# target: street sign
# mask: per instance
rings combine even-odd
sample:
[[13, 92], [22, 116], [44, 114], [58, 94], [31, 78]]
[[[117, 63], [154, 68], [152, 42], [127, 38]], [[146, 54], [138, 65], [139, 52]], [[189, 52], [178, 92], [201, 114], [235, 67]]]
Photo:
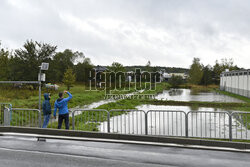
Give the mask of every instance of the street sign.
[[40, 73], [42, 74], [38, 74], [38, 81], [46, 82], [44, 81], [46, 81], [46, 77], [45, 73]]
[[48, 70], [49, 68], [49, 63], [42, 63], [41, 68], [41, 70]]

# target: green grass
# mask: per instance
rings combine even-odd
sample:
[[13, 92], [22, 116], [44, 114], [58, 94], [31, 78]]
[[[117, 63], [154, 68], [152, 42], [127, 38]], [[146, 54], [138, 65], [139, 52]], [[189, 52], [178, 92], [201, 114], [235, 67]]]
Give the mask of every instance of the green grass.
[[[14, 88], [9, 87], [9, 88], [4, 87], [0, 87], [0, 102], [3, 103], [10, 103], [12, 104], [14, 108], [38, 108], [39, 97], [38, 96], [38, 90], [32, 90], [25, 88], [24, 89]], [[104, 97], [105, 92], [103, 91], [87, 91], [85, 90], [85, 86], [82, 84], [78, 84], [73, 87], [72, 87], [70, 91], [72, 94], [74, 98], [70, 101], [69, 106], [69, 108], [73, 108], [73, 107], [85, 105], [97, 101], [102, 100]], [[45, 89], [42, 89], [42, 102], [43, 100], [43, 94], [46, 93], [52, 93], [51, 100], [50, 99], [52, 106], [58, 97], [58, 93], [67, 89], [64, 85], [61, 85], [58, 91], [54, 91]]]
[[221, 94], [236, 98], [243, 101], [247, 103], [250, 103], [250, 99], [246, 97], [232, 93], [224, 91], [222, 91], [218, 89], [216, 89], [216, 93], [217, 92]]
[[209, 102], [191, 101], [181, 101], [163, 100], [155, 100], [157, 99], [153, 100], [146, 101], [144, 102], [148, 104], [159, 105], [166, 105], [183, 106], [189, 106], [206, 107], [222, 108], [225, 109], [231, 109], [236, 107], [241, 108], [245, 108], [250, 107], [250, 104], [246, 103], [229, 103], [213, 102]]

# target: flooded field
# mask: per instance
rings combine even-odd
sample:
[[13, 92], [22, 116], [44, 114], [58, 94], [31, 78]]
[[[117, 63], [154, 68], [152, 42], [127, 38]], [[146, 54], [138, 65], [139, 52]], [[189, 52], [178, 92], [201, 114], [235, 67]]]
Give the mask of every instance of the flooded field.
[[[186, 133], [185, 127], [188, 126], [188, 137], [214, 138], [229, 139], [229, 114], [227, 113], [236, 112], [231, 110], [230, 111], [216, 108], [201, 107], [196, 109], [195, 112], [190, 106], [181, 106], [147, 105], [142, 105], [137, 107], [138, 111], [125, 112], [121, 115], [110, 118], [110, 127], [112, 133], [133, 134], [139, 134], [146, 135], [145, 129], [147, 129], [148, 134], [151, 135], [179, 136], [185, 137]], [[247, 124], [244, 120], [245, 115], [234, 115], [232, 118], [232, 135], [234, 139], [250, 139], [250, 132], [247, 128]], [[99, 127], [100, 131], [106, 132], [106, 128], [101, 128], [107, 126], [107, 122], [103, 122]], [[186, 123], [185, 119], [186, 113], [188, 122]], [[147, 118], [147, 124], [144, 122]], [[144, 114], [147, 112], [147, 115]]]
[[216, 92], [197, 92], [190, 89], [173, 89], [169, 90], [164, 90], [163, 92], [156, 96], [156, 99], [160, 100], [164, 100], [183, 101], [199, 101], [216, 102], [232, 102], [243, 103], [243, 101], [232, 97], [220, 94]]

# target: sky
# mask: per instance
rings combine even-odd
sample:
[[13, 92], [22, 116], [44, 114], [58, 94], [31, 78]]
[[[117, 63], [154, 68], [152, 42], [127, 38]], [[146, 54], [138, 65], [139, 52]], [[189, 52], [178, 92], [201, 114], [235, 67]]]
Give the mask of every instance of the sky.
[[83, 52], [85, 56], [90, 58], [93, 64], [98, 65], [109, 65], [113, 62], [119, 62], [125, 65], [145, 65], [149, 60], [152, 66], [157, 66], [180, 67], [189, 68], [194, 57], [198, 57], [204, 65], [214, 65], [215, 60], [220, 60], [224, 58], [233, 59], [234, 63], [240, 67], [249, 68], [250, 56], [250, 1], [248, 0], [143, 0], [49, 0], [1, 0], [0, 7], [0, 39], [2, 46], [11, 49], [16, 49], [21, 48], [26, 40], [31, 39], [36, 41], [48, 43], [58, 46], [58, 51], [62, 51], [65, 49], [70, 49]]

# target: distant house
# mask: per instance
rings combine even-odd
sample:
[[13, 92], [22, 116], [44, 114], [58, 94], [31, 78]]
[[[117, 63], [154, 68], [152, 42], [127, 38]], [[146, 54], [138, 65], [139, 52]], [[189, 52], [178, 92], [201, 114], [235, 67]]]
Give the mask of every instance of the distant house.
[[165, 72], [165, 74], [164, 72], [162, 76], [164, 81], [168, 81], [172, 76], [171, 74]]
[[180, 76], [184, 79], [187, 79], [188, 75], [185, 73], [170, 73], [171, 76], [174, 76], [172, 75], [176, 76]]
[[170, 73], [165, 72], [161, 73], [161, 81], [169, 81], [170, 78], [172, 78], [172, 76], [180, 76], [183, 78], [181, 79], [185, 79], [184, 80], [188, 78], [188, 75], [185, 73]]

